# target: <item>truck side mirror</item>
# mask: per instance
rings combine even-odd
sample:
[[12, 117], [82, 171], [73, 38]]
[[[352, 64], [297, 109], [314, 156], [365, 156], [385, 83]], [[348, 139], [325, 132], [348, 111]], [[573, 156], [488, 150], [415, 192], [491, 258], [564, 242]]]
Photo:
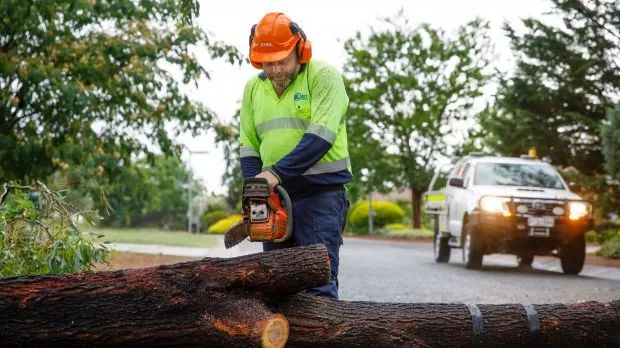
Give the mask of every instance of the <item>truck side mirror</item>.
[[449, 179], [449, 186], [457, 187], [459, 188], [463, 188], [464, 186], [464, 179], [462, 178], [454, 177]]

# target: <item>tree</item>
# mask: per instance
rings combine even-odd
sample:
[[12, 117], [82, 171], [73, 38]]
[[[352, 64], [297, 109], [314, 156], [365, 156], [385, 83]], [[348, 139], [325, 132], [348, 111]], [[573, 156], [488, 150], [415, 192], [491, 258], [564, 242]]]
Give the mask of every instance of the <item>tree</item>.
[[285, 347], [289, 326], [285, 316], [271, 311], [267, 304], [270, 299], [277, 300], [306, 289], [329, 283], [330, 270], [329, 257], [323, 243], [314, 245], [224, 259], [212, 258], [166, 266], [110, 272], [97, 272], [56, 276], [23, 277], [0, 280], [0, 341], [3, 346], [53, 346], [74, 347], [134, 346], [233, 347]]
[[420, 199], [430, 180], [434, 163], [442, 155], [448, 155], [449, 147], [444, 139], [448, 136], [459, 137], [451, 131], [454, 124], [467, 118], [475, 98], [481, 95], [481, 90], [488, 78], [485, 69], [488, 63], [489, 40], [486, 32], [487, 24], [477, 19], [459, 28], [455, 36], [451, 36], [426, 24], [411, 28], [401, 11], [395, 20], [385, 19], [388, 29], [381, 31], [374, 31], [366, 37], [359, 32], [344, 44], [348, 55], [345, 71], [350, 101], [347, 123], [349, 129], [351, 149], [351, 159], [357, 181], [363, 177], [362, 173], [372, 173], [374, 182], [388, 182], [397, 187], [408, 187], [412, 190], [413, 226], [420, 228]]
[[180, 75], [184, 84], [197, 82], [200, 78], [209, 74], [193, 52], [193, 47], [204, 48], [209, 57], [225, 57], [232, 63], [241, 61], [241, 54], [233, 47], [214, 41], [191, 21], [199, 11], [198, 1], [146, 0], [142, 1], [114, 0], [88, 1], [84, 0], [30, 1], [7, 0], [0, 3], [0, 127], [0, 182], [15, 178], [28, 182], [38, 178], [45, 178], [61, 167], [82, 166], [93, 176], [113, 177], [136, 155], [145, 154], [149, 157], [159, 151], [168, 154], [181, 152], [172, 139], [181, 132], [190, 131], [195, 134], [210, 126], [214, 114], [207, 107], [188, 98], [182, 91], [175, 75]]
[[496, 103], [480, 116], [481, 127], [487, 132], [486, 143], [497, 151], [507, 155], [525, 154], [529, 148], [536, 147], [541, 155], [550, 157], [553, 163], [563, 166], [573, 166], [586, 174], [601, 173], [603, 169], [603, 159], [599, 129], [607, 110], [617, 101], [620, 94], [620, 8], [617, 1], [595, 0], [552, 0], [554, 7], [552, 14], [563, 19], [563, 25], [551, 25], [539, 20], [529, 18], [522, 21], [526, 31], [522, 32], [506, 23], [505, 28], [517, 60], [517, 68], [513, 75], [502, 79]]
[[324, 244], [289, 248], [225, 259], [205, 258], [201, 260], [149, 268], [52, 276], [35, 276], [0, 280], [0, 340], [4, 346], [22, 346], [107, 347], [111, 346], [258, 347], [503, 347], [617, 347], [620, 343], [620, 301], [525, 305], [521, 304], [403, 303], [350, 302], [296, 293], [302, 290], [328, 284], [330, 271], [328, 254]]
[[216, 142], [222, 146], [224, 151], [224, 155], [226, 162], [226, 170], [222, 177], [223, 184], [227, 187], [226, 200], [229, 207], [234, 210], [240, 205], [243, 182], [243, 176], [241, 171], [240, 162], [239, 129], [240, 109], [238, 109], [233, 118], [233, 122], [229, 124], [221, 124], [216, 127]]
[[[158, 155], [151, 162], [146, 159], [137, 160], [133, 165], [125, 167], [119, 175], [116, 181], [105, 186], [105, 194], [111, 208], [110, 217], [105, 217], [103, 224], [121, 226], [156, 226], [167, 229], [182, 229], [186, 228], [187, 198], [186, 187], [189, 176], [188, 170], [178, 157]], [[193, 181], [193, 192], [203, 192], [204, 188], [199, 181]]]
[[620, 103], [614, 109], [610, 109], [607, 114], [607, 123], [603, 124], [601, 131], [601, 135], [603, 147], [603, 152], [606, 162], [606, 168], [609, 174], [618, 182], [620, 182]]

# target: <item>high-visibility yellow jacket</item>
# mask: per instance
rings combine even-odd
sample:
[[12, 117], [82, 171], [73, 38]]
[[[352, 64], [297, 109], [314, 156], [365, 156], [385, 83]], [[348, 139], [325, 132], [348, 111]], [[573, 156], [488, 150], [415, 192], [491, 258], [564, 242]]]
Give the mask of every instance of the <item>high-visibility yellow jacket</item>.
[[348, 100], [341, 74], [334, 68], [313, 58], [308, 64], [303, 65], [300, 72], [281, 97], [278, 97], [271, 82], [263, 72], [252, 78], [245, 86], [240, 117], [240, 146], [241, 166], [244, 177], [255, 176], [263, 170], [268, 170], [275, 174], [290, 194], [313, 190], [322, 185], [336, 185], [348, 183], [352, 178], [348, 151], [345, 115], [348, 105]]

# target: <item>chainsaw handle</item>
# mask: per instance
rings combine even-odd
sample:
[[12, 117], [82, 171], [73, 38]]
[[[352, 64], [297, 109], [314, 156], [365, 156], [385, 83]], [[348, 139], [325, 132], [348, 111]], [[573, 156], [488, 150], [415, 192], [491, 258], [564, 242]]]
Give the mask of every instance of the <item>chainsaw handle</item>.
[[292, 236], [293, 230], [293, 214], [292, 203], [288, 194], [284, 188], [280, 185], [277, 185], [274, 189], [280, 196], [287, 215], [287, 227], [285, 236], [281, 238], [273, 240], [276, 242], [280, 242], [288, 240]]

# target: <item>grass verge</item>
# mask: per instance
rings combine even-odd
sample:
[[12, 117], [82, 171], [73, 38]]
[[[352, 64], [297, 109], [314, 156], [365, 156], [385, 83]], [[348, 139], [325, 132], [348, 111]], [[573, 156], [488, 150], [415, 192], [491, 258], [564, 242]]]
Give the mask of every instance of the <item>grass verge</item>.
[[200, 258], [184, 257], [155, 254], [149, 254], [122, 252], [112, 250], [110, 254], [109, 261], [106, 263], [96, 263], [94, 269], [96, 271], [111, 271], [125, 269], [133, 269], [151, 267], [162, 265], [195, 260]]
[[375, 233], [371, 235], [366, 232], [368, 231], [351, 230], [346, 233], [346, 236], [353, 237], [365, 237], [383, 239], [400, 239], [423, 240], [432, 240], [433, 236], [433, 231], [426, 229], [403, 229], [399, 230], [379, 230]]
[[192, 234], [182, 231], [168, 231], [153, 229], [136, 229], [128, 228], [124, 229], [106, 228], [91, 228], [84, 228], [85, 231], [90, 231], [99, 235], [105, 235], [100, 240], [116, 243], [149, 244], [176, 246], [194, 247], [211, 248], [217, 246], [218, 242], [216, 236], [201, 234]]
[[419, 239], [433, 239], [433, 231], [426, 229], [406, 229], [404, 230], [393, 230], [385, 232], [385, 236], [391, 238], [398, 238]]

